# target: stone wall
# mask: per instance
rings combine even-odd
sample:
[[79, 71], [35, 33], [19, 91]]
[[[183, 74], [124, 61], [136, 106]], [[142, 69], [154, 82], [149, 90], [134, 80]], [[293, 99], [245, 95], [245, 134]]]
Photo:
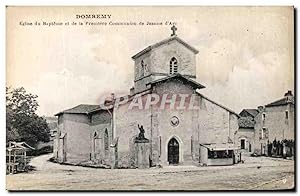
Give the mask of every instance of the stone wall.
[[63, 114], [64, 116], [63, 120], [64, 126], [64, 130], [67, 134], [66, 137], [67, 137], [66, 141], [67, 147], [66, 149], [67, 153], [66, 158], [68, 163], [77, 163], [90, 160], [91, 147], [90, 136], [91, 129], [89, 123], [90, 121], [87, 115], [81, 114]]
[[[96, 163], [104, 164], [106, 165], [110, 165], [110, 152], [109, 147], [105, 149], [105, 145], [106, 145], [110, 146], [112, 142], [113, 138], [113, 135], [111, 122], [112, 114], [105, 110], [102, 110], [95, 113], [91, 116], [91, 131], [90, 135], [91, 149], [91, 159]], [[105, 132], [106, 130], [107, 132], [107, 138], [105, 134]]]
[[[239, 128], [238, 132], [236, 134], [235, 139], [235, 143], [238, 148], [241, 149], [241, 152], [248, 153], [254, 152], [255, 145], [254, 142], [254, 128]], [[242, 149], [241, 148], [241, 139], [245, 139], [245, 149]], [[250, 146], [251, 144], [251, 148]]]
[[[266, 116], [265, 123], [265, 127], [268, 128], [269, 132], [269, 140], [272, 141], [276, 138], [276, 140], [290, 139], [294, 139], [294, 108], [289, 106], [291, 105], [289, 104], [290, 105], [286, 105], [274, 107], [266, 107], [265, 112]], [[289, 111], [289, 117], [287, 120], [285, 117], [285, 111]]]
[[148, 89], [150, 89], [150, 87], [146, 85], [150, 82], [154, 80], [152, 75], [148, 75], [135, 81], [134, 86], [134, 94], [139, 93]]
[[[258, 114], [255, 118], [255, 132], [254, 136], [255, 140], [255, 152], [258, 154], [266, 153], [266, 146], [268, 142], [272, 142], [276, 137], [276, 140], [290, 139], [294, 139], [295, 124], [294, 123], [295, 116], [294, 111], [294, 106], [290, 104], [286, 105], [269, 107], [265, 107], [265, 109]], [[262, 128], [266, 128], [268, 133], [266, 138], [261, 139], [260, 137]], [[285, 111], [289, 111], [289, 116], [288, 121], [285, 117]], [[265, 119], [263, 122], [263, 114], [265, 114]]]
[[[107, 145], [110, 146], [112, 142], [113, 138], [111, 128], [111, 124], [109, 123], [105, 123], [107, 124], [100, 124], [91, 126], [91, 130], [92, 130], [90, 134], [90, 139], [86, 142], [90, 142], [91, 146], [91, 158], [95, 163], [99, 163], [107, 165], [110, 165], [110, 161], [109, 148], [107, 149], [105, 149], [105, 143], [107, 143]], [[105, 135], [105, 131], [107, 131], [108, 134], [107, 141], [105, 141], [106, 137]]]
[[130, 102], [122, 105], [115, 109], [114, 114], [114, 137], [119, 137], [118, 144], [118, 167], [127, 168], [132, 166], [133, 152], [133, 148], [131, 148], [133, 144], [135, 137], [139, 134], [138, 124], [143, 125], [145, 132], [145, 137], [150, 139], [151, 135], [151, 114], [150, 110], [141, 110], [134, 106], [132, 110], [128, 110]]
[[[168, 156], [168, 144], [171, 139], [174, 138], [178, 141], [179, 145], [179, 164], [193, 164], [192, 155], [192, 145], [193, 133], [195, 133], [197, 125], [197, 111], [185, 109], [173, 109], [168, 105], [166, 105], [166, 109], [161, 109], [159, 104], [158, 107], [153, 107], [153, 114], [157, 116], [157, 125], [154, 131], [154, 135], [160, 137], [158, 138], [159, 144], [157, 147], [162, 150], [159, 153], [161, 164], [166, 165], [169, 163], [167, 162]], [[182, 81], [172, 80], [168, 81], [160, 84], [155, 87], [155, 92], [162, 97], [165, 93], [170, 95], [168, 99], [171, 99], [171, 95], [177, 95], [175, 106], [179, 106], [180, 99], [178, 97], [179, 94], [185, 94], [192, 95], [194, 91], [192, 87], [187, 84], [182, 84]], [[179, 119], [179, 123], [176, 127], [171, 124], [171, 119], [175, 117]], [[189, 105], [189, 100], [186, 100], [185, 105]], [[196, 137], [193, 138], [196, 139]]]
[[[147, 52], [149, 53], [146, 53], [140, 56], [136, 59], [135, 58], [134, 67], [134, 80], [137, 80], [143, 77], [148, 75], [148, 74], [152, 72], [152, 68], [151, 53]], [[149, 71], [150, 72], [144, 72], [144, 75], [142, 75], [142, 68], [141, 63], [143, 60], [144, 64], [145, 65], [146, 65]]]
[[200, 97], [200, 101], [199, 122], [199, 142], [202, 143], [228, 143], [228, 138], [229, 136], [232, 140], [234, 137], [235, 123], [233, 122], [238, 120], [234, 117], [232, 117], [231, 128], [230, 127], [230, 112], [215, 104], [206, 98]]
[[234, 163], [234, 159], [232, 158], [221, 158], [219, 159], [208, 159], [207, 161], [207, 165], [212, 166], [220, 166], [229, 165], [233, 165]]
[[264, 150], [268, 140], [268, 138], [261, 139], [260, 136], [260, 131], [264, 126], [264, 122], [262, 118], [263, 114], [265, 113], [264, 111], [260, 111], [256, 116], [254, 119], [255, 120], [255, 124], [254, 129], [255, 129], [254, 136], [254, 153], [258, 154], [262, 154], [262, 153]]
[[[152, 72], [152, 68], [151, 53], [148, 52], [135, 59], [134, 66], [134, 89], [135, 93], [137, 93], [145, 90], [146, 88], [147, 90], [146, 84], [151, 81], [153, 80], [153, 78], [151, 74]], [[143, 76], [142, 73], [142, 67], [141, 63], [143, 60], [144, 64], [145, 66], [146, 64], [148, 71], [146, 72], [145, 70]]]
[[191, 75], [196, 76], [196, 58], [194, 52], [187, 48], [177, 41], [176, 40], [172, 40], [167, 44], [162, 45], [152, 51], [151, 56], [152, 71], [156, 73], [169, 73], [170, 63], [171, 58], [174, 57], [177, 59], [178, 63], [178, 72], [183, 75]]
[[239, 127], [238, 122], [238, 118], [239, 118], [236, 114], [230, 113], [230, 122], [229, 126], [230, 124], [229, 135], [230, 138], [234, 143], [235, 139], [235, 135], [238, 131]]
[[[170, 69], [170, 61], [172, 57], [176, 58], [178, 62], [178, 73], [183, 75], [196, 77], [196, 58], [194, 53], [190, 50], [177, 41], [173, 40], [167, 43], [169, 44], [164, 44], [142, 55], [135, 60], [135, 69], [134, 73], [135, 77], [135, 83], [134, 85], [135, 93], [141, 92], [147, 89], [146, 84], [152, 81], [169, 75]], [[144, 76], [141, 76], [141, 71], [142, 67], [140, 62], [143, 61], [146, 65], [148, 69], [148, 72], [144, 72]]]
[[[230, 138], [234, 143], [234, 134], [238, 128], [238, 117], [234, 114], [210, 100], [195, 93], [193, 88], [188, 85], [175, 80], [170, 80], [154, 87], [153, 92], [161, 96], [166, 93], [171, 95], [183, 93], [196, 96], [196, 100], [195, 105], [200, 107], [200, 110], [182, 110], [171, 109], [167, 106], [165, 109], [161, 109], [159, 104], [147, 110], [141, 110], [136, 107], [128, 111], [129, 103], [125, 104], [116, 109], [114, 115], [114, 123], [115, 137], [119, 137], [118, 149], [119, 167], [130, 167], [132, 160], [132, 143], [133, 139], [139, 133], [138, 124], [143, 125], [146, 132], [145, 137], [150, 139], [151, 149], [150, 155], [152, 160], [153, 165], [161, 164], [168, 165], [167, 159], [168, 157], [168, 143], [173, 137], [179, 142], [179, 164], [191, 165], [199, 162], [199, 143], [214, 143], [227, 144]], [[179, 124], [174, 127], [171, 123], [172, 116], [179, 119]], [[148, 95], [142, 95], [145, 105], [145, 99]], [[180, 100], [176, 100], [176, 105], [178, 105]], [[186, 100], [188, 105], [190, 100]]]
[[66, 133], [65, 129], [64, 131], [63, 115], [59, 115], [58, 120], [58, 129], [57, 133], [55, 137], [56, 142], [55, 142], [57, 146], [54, 151], [54, 157], [57, 158], [58, 161], [61, 162], [63, 161], [63, 151], [61, 147], [62, 144], [61, 143], [60, 137], [61, 135]]

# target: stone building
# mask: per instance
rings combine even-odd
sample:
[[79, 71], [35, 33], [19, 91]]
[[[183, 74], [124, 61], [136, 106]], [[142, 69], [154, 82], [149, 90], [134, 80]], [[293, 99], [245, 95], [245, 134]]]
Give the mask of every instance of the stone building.
[[201, 94], [201, 89], [206, 88], [196, 81], [196, 55], [198, 51], [177, 36], [173, 27], [173, 34], [168, 38], [146, 48], [133, 56], [134, 66], [134, 84], [128, 96], [120, 97], [111, 96], [101, 105], [79, 105], [75, 107], [58, 113], [58, 125], [57, 144], [54, 149], [54, 157], [60, 162], [79, 164], [86, 162], [108, 165], [115, 168], [128, 168], [145, 167], [161, 165], [197, 165], [201, 163], [209, 165], [215, 165], [234, 164], [234, 135], [238, 128], [238, 114]]
[[254, 119], [259, 112], [255, 109], [245, 109], [240, 112], [240, 117], [238, 121], [239, 127], [239, 129], [235, 136], [235, 141], [242, 153], [251, 153], [255, 150], [253, 148], [254, 146], [254, 135], [255, 131], [254, 127], [255, 125], [255, 121]]
[[259, 106], [258, 109], [244, 109], [240, 114], [241, 118], [239, 120], [239, 130], [236, 135], [236, 141], [242, 151], [249, 150], [249, 143], [251, 146], [251, 152], [261, 155], [267, 155], [267, 145], [275, 140], [279, 141], [288, 140], [294, 140], [295, 123], [294, 122], [295, 118], [294, 109], [294, 97], [291, 91], [284, 94], [284, 97], [280, 99], [268, 104], [264, 106]]
[[259, 113], [255, 118], [255, 134], [254, 138], [255, 142], [255, 152], [259, 154], [267, 154], [267, 146], [268, 142], [272, 142], [276, 139], [281, 141], [286, 139], [290, 140], [294, 140], [295, 123], [294, 122], [295, 116], [294, 111], [295, 107], [294, 102], [294, 97], [291, 91], [284, 94], [284, 97], [280, 99], [268, 104], [263, 107], [258, 107]]

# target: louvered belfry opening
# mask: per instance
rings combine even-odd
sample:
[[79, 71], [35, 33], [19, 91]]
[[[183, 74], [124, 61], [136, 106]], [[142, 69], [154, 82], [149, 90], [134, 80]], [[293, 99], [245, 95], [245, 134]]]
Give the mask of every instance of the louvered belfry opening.
[[170, 61], [170, 74], [173, 74], [178, 73], [178, 62], [176, 58], [174, 57], [172, 57]]

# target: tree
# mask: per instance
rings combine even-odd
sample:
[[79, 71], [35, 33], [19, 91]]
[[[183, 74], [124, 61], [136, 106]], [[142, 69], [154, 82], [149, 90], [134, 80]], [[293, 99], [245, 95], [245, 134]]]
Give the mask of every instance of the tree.
[[10, 90], [10, 88], [6, 87], [6, 107], [10, 109], [11, 109], [14, 114], [24, 114], [29, 116], [34, 115], [39, 105], [36, 99], [39, 96], [28, 93], [27, 93], [25, 89], [23, 87]]
[[44, 118], [40, 117], [35, 113], [39, 105], [36, 99], [39, 96], [28, 93], [23, 87], [14, 89], [6, 88], [6, 128], [7, 134], [6, 141], [24, 141], [30, 145], [36, 146], [39, 141], [46, 142], [50, 141], [50, 131], [46, 121]]

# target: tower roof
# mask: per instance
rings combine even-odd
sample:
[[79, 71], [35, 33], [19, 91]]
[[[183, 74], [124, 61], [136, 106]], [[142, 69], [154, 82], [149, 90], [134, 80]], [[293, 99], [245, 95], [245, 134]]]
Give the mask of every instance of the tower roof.
[[174, 40], [175, 40], [180, 43], [187, 48], [196, 54], [199, 52], [199, 51], [181, 39], [176, 35], [174, 35], [157, 43], [149, 46], [144, 49], [133, 56], [132, 55], [132, 59], [135, 59], [144, 54], [160, 46], [168, 43]]

